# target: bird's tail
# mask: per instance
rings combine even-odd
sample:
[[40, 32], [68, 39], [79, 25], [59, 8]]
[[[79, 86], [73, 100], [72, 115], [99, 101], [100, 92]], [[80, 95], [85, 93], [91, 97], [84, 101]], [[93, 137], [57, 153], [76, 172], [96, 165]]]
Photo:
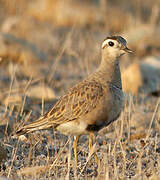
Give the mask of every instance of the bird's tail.
[[52, 125], [48, 122], [48, 118], [44, 117], [42, 117], [37, 120], [36, 121], [24, 126], [18, 130], [16, 132], [16, 136], [19, 136], [30, 133], [31, 132], [38, 130], [47, 129], [53, 126], [53, 123]]

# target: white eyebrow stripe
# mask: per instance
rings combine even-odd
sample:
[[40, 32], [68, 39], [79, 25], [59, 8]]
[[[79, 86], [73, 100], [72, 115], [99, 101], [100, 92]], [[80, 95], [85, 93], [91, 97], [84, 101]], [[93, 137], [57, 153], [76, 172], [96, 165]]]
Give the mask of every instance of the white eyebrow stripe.
[[103, 48], [107, 45], [105, 44], [108, 44], [108, 39], [106, 40], [104, 40], [102, 44], [102, 48]]

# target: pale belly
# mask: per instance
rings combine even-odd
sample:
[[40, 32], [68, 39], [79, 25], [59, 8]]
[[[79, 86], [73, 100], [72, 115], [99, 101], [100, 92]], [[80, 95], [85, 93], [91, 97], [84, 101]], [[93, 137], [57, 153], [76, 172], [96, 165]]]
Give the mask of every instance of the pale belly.
[[68, 135], [75, 135], [88, 134], [86, 130], [87, 126], [87, 122], [86, 121], [82, 121], [78, 122], [76, 120], [74, 121], [75, 120], [68, 122], [62, 124], [57, 127], [57, 130], [63, 134]]

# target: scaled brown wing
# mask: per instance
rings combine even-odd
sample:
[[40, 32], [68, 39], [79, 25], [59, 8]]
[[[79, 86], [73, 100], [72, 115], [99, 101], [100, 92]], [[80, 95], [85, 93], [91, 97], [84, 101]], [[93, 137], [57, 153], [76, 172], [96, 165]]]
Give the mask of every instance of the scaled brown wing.
[[98, 104], [104, 93], [103, 94], [103, 89], [101, 84], [95, 81], [90, 82], [84, 81], [82, 84], [82, 82], [78, 84], [72, 88], [70, 90], [66, 95], [62, 96], [52, 109], [47, 113], [45, 114], [43, 118], [48, 119], [48, 123], [58, 125], [67, 122], [77, 119], [81, 116], [93, 110]]

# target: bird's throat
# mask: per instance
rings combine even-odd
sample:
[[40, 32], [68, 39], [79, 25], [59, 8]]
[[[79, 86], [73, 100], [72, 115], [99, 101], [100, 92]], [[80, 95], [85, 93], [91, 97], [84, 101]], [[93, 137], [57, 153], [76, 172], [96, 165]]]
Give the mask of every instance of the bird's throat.
[[117, 87], [121, 89], [122, 89], [121, 79], [121, 75], [119, 62], [119, 58], [115, 61], [108, 61], [106, 60], [105, 62], [105, 59], [103, 59], [97, 71], [98, 76], [100, 76], [103, 80], [103, 81], [111, 83]]

